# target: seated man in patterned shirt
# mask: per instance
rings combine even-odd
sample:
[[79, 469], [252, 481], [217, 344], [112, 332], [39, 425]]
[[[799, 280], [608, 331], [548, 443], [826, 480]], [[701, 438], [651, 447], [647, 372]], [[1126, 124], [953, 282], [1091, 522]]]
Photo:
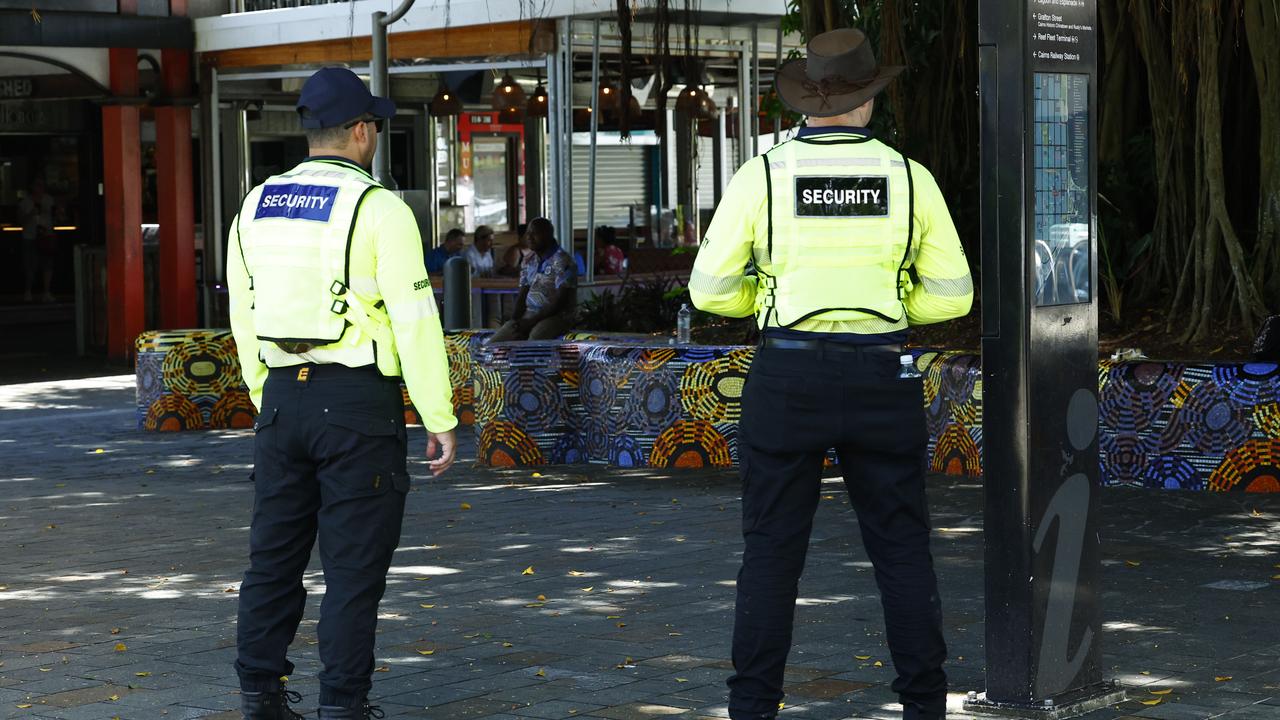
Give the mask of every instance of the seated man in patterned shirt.
[[557, 244], [552, 223], [544, 218], [537, 218], [529, 222], [526, 236], [529, 245], [536, 254], [521, 270], [520, 281], [521, 290], [516, 302], [514, 317], [495, 333], [492, 342], [554, 339], [571, 330], [576, 319], [577, 271], [574, 259]]

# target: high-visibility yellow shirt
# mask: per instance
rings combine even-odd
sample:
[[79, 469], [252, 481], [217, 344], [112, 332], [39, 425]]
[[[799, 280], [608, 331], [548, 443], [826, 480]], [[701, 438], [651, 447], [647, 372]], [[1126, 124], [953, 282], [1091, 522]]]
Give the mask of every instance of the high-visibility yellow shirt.
[[[762, 324], [767, 320], [768, 282], [785, 282], [786, 267], [776, 267], [770, 251], [769, 157], [787, 154], [773, 150], [744, 164], [733, 177], [706, 232], [694, 264], [689, 289], [693, 304], [704, 311], [731, 317], [746, 317], [757, 313]], [[920, 281], [914, 284], [905, 272], [886, 268], [884, 282], [900, 287], [901, 319], [895, 323], [874, 314], [851, 320], [847, 311], [836, 321], [819, 314], [791, 325], [794, 330], [819, 333], [886, 334], [914, 325], [934, 323], [966, 315], [972, 306], [973, 288], [969, 267], [945, 201], [932, 175], [916, 161], [910, 162], [911, 247], [901, 269], [912, 268]], [[891, 154], [897, 167], [904, 167], [901, 156], [880, 142], [852, 133], [828, 132], [814, 137], [841, 143], [829, 149], [806, 147], [804, 164], [823, 165], [823, 153], [883, 158]], [[798, 236], [778, 231], [783, 222], [812, 222], [787, 208], [773, 208], [774, 236]], [[862, 228], [879, 226], [850, 219], [851, 252], [864, 252], [869, 238], [851, 234], [869, 232]], [[811, 293], [814, 308], [833, 307], [820, 296], [834, 294], [834, 288], [792, 289], [792, 296]], [[839, 251], [826, 243], [808, 256], [817, 257]], [[858, 293], [858, 288], [841, 288], [842, 301]], [[744, 271], [753, 261], [760, 277], [745, 276]], [[903, 237], [884, 237], [884, 243], [904, 244]], [[834, 307], [874, 307], [869, 303], [841, 304]], [[793, 263], [806, 255], [801, 252], [790, 255]], [[793, 241], [805, 243], [803, 232]], [[830, 167], [815, 171], [832, 174]], [[828, 225], [837, 220], [823, 218]]]
[[[349, 323], [337, 341], [299, 354], [289, 354], [273, 343], [260, 339], [254, 323], [255, 288], [273, 280], [253, 271], [252, 262], [252, 208], [244, 208], [231, 224], [227, 265], [231, 323], [244, 378], [254, 404], [261, 409], [263, 387], [270, 367], [285, 367], [307, 363], [335, 363], [356, 367], [374, 364], [386, 376], [403, 378], [412, 401], [429, 432], [444, 432], [455, 428], [448, 363], [438, 310], [425, 268], [419, 230], [413, 212], [393, 193], [378, 186], [364, 194], [351, 226], [348, 258], [349, 300], [365, 309], [370, 317], [389, 330], [394, 348], [380, 347], [358, 322]], [[352, 162], [337, 158], [312, 158], [296, 168], [357, 174], [357, 179], [372, 182], [366, 171]], [[311, 220], [297, 220], [300, 233]], [[242, 251], [242, 240], [250, 241], [251, 250]], [[246, 205], [262, 193], [250, 193]], [[328, 306], [316, 311], [329, 312]]]

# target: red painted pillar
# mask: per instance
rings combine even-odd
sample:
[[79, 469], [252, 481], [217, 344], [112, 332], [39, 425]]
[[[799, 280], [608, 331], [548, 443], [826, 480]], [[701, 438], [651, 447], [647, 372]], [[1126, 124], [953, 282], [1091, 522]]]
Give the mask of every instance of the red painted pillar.
[[[108, 356], [117, 360], [129, 360], [133, 357], [134, 340], [145, 328], [145, 316], [141, 230], [141, 185], [139, 108], [131, 104], [103, 105], [103, 182], [107, 260], [107, 304]], [[110, 89], [115, 97], [130, 98], [138, 96], [137, 50], [132, 48], [111, 48], [110, 53]]]
[[[191, 147], [191, 108], [187, 105], [168, 105], [155, 108], [159, 238], [159, 327], [167, 329], [196, 327], [196, 305], [192, 156]], [[181, 101], [190, 95], [190, 54], [184, 50], [162, 50], [162, 83], [165, 96]]]

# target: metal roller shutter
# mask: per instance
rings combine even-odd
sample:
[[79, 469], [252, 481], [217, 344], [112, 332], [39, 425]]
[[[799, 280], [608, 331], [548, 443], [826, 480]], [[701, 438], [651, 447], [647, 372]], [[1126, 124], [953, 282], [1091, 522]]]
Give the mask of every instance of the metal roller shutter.
[[[629, 219], [630, 205], [648, 202], [648, 186], [646, 180], [646, 152], [651, 147], [646, 145], [606, 145], [597, 147], [596, 199], [595, 224], [625, 227]], [[572, 152], [574, 228], [586, 228], [588, 220], [589, 147], [575, 144]]]

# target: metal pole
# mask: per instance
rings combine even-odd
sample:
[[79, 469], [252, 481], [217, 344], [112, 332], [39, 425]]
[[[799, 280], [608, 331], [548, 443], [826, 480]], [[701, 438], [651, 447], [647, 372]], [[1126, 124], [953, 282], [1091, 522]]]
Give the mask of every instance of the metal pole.
[[[376, 96], [389, 97], [387, 28], [402, 17], [413, 4], [415, 0], [405, 0], [389, 15], [382, 11], [372, 13], [372, 24], [370, 81], [372, 94]], [[390, 124], [384, 126], [384, 132], [378, 133], [374, 159], [374, 176], [385, 188], [399, 189], [390, 171]]]
[[562, 21], [561, 62], [561, 77], [563, 88], [560, 107], [562, 115], [560, 143], [562, 143], [563, 165], [562, 224], [558, 229], [561, 236], [561, 246], [572, 255], [574, 227], [572, 143], [574, 119], [573, 114], [573, 82], [572, 21], [566, 18]]
[[560, 77], [559, 49], [553, 54], [548, 56], [546, 62], [548, 105], [547, 121], [548, 125], [547, 141], [548, 145], [547, 184], [548, 195], [547, 208], [547, 215], [555, 227], [562, 228], [562, 219], [560, 211], [563, 193], [561, 128], [562, 120], [560, 114], [560, 97], [563, 92]]
[[752, 29], [751, 42], [752, 62], [751, 89], [749, 106], [751, 110], [751, 120], [750, 125], [752, 130], [750, 150], [752, 158], [759, 153], [759, 137], [760, 81], [759, 38], [759, 24], [753, 24]]
[[[433, 237], [439, 235], [439, 210], [440, 206], [439, 195], [438, 138], [437, 117], [431, 116], [429, 110], [425, 113], [426, 127], [427, 161], [425, 183], [426, 188], [429, 192], [430, 224], [430, 232]], [[422, 238], [425, 243], [431, 243], [432, 238]]]
[[[776, 33], [775, 56], [775, 63], [774, 72], [775, 82], [783, 61], [783, 30], [781, 22], [779, 22]], [[773, 142], [775, 146], [781, 142], [780, 124], [781, 116], [773, 119]]]
[[247, 111], [243, 103], [239, 103], [235, 112], [236, 132], [238, 171], [238, 188], [241, 198], [245, 197], [253, 187], [251, 148], [251, 144], [247, 124]]
[[[208, 122], [201, 127], [209, 147], [207, 158], [207, 184], [210, 189], [210, 203], [204, 210], [207, 217], [204, 245], [205, 270], [206, 278], [211, 278], [214, 284], [221, 284], [224, 280], [225, 267], [223, 237], [222, 158], [219, 98], [218, 70], [211, 67], [209, 71], [209, 87], [205, 117]], [[210, 327], [213, 316], [210, 296], [206, 294], [205, 313], [205, 324]], [[210, 291], [206, 282], [206, 293]]]
[[[586, 284], [594, 283], [595, 219], [597, 152], [597, 140], [599, 117], [603, 109], [598, 107], [599, 85], [599, 54], [600, 20], [596, 18], [593, 24], [592, 79], [591, 86], [592, 110], [591, 114], [588, 174], [587, 239], [585, 262], [586, 272]], [[620, 108], [620, 112], [626, 112], [626, 108]]]
[[717, 207], [723, 195], [726, 181], [725, 152], [726, 128], [726, 112], [723, 108], [717, 115], [716, 132], [713, 142], [713, 173], [714, 177], [713, 200], [713, 205]]
[[749, 92], [748, 45], [744, 42], [741, 46], [738, 65], [738, 127], [737, 160], [736, 167], [741, 167], [751, 158], [747, 144], [747, 140], [750, 134], [749, 116], [750, 106], [747, 96]]

